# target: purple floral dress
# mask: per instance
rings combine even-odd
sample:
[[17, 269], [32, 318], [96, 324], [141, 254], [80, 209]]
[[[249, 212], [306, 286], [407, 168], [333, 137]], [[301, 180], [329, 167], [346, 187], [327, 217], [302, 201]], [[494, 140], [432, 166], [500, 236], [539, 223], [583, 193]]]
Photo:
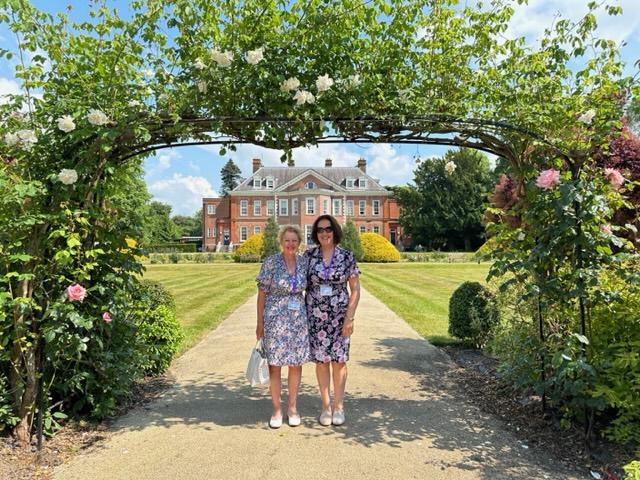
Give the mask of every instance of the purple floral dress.
[[[354, 255], [351, 251], [336, 246], [333, 259], [330, 266], [324, 264], [321, 248], [316, 246], [303, 254], [308, 260], [308, 277], [306, 297], [307, 314], [308, 318], [312, 360], [318, 363], [338, 362], [343, 363], [349, 360], [350, 338], [341, 335], [344, 320], [348, 306], [349, 296], [347, 285], [350, 278], [360, 274]], [[331, 295], [322, 295], [323, 284], [331, 286]]]
[[289, 274], [282, 254], [276, 254], [266, 258], [256, 279], [259, 288], [266, 293], [266, 299], [264, 313], [264, 333], [263, 344], [267, 357], [268, 364], [276, 366], [296, 366], [310, 361], [309, 331], [303, 294], [307, 284], [307, 268], [305, 258], [297, 257], [295, 277]]

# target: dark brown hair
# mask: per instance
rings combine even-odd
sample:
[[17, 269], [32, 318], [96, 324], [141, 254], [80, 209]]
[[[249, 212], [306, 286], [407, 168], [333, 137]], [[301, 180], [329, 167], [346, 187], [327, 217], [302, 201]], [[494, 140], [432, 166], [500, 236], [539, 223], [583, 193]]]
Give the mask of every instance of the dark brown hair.
[[320, 216], [314, 221], [312, 229], [311, 237], [314, 243], [319, 245], [318, 234], [317, 230], [318, 228], [318, 223], [323, 220], [328, 220], [333, 228], [333, 241], [334, 245], [338, 245], [342, 239], [342, 230], [339, 224], [335, 218], [330, 215], [326, 214]]

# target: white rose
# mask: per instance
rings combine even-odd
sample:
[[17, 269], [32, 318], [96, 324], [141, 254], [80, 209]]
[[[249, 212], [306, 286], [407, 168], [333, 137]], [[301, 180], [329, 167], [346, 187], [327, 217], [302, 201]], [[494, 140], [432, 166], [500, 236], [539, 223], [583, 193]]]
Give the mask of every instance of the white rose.
[[579, 122], [583, 123], [588, 125], [592, 123], [592, 121], [596, 114], [594, 110], [592, 109], [591, 109], [581, 115], [578, 119]]
[[457, 166], [453, 161], [450, 161], [446, 163], [445, 167], [444, 167], [446, 172], [450, 175], [456, 170]]
[[143, 104], [137, 100], [133, 100], [128, 103], [128, 106], [132, 108], [139, 107]]
[[315, 102], [315, 98], [312, 93], [304, 90], [301, 90], [297, 91], [293, 98], [296, 100], [298, 105], [303, 105], [306, 103], [312, 104]]
[[62, 169], [58, 175], [58, 179], [65, 185], [71, 185], [75, 183], [78, 179], [78, 175], [76, 171], [72, 169]]
[[297, 90], [300, 85], [300, 81], [295, 77], [291, 77], [283, 82], [280, 87], [281, 92], [288, 92], [292, 91]]
[[263, 48], [260, 48], [255, 50], [249, 51], [247, 52], [246, 59], [249, 64], [254, 65], [258, 64], [259, 62], [263, 60]]
[[17, 134], [8, 132], [4, 136], [4, 142], [9, 146], [13, 146], [17, 145], [20, 141], [20, 139]]
[[198, 91], [201, 93], [206, 93], [208, 88], [208, 83], [205, 81], [198, 81], [197, 84]]
[[318, 76], [317, 80], [316, 81], [316, 85], [318, 92], [326, 91], [329, 90], [334, 83], [333, 79], [328, 76], [330, 75], [326, 74], [323, 76]]
[[359, 75], [355, 74], [356, 75], [350, 75], [347, 79], [347, 87], [350, 88], [354, 88], [359, 86], [362, 82]]
[[157, 97], [157, 101], [160, 103], [164, 103], [168, 102], [169, 98], [169, 97], [166, 93], [162, 93]]
[[143, 73], [144, 76], [148, 78], [149, 78], [154, 76], [154, 72], [150, 69], [146, 69]]
[[29, 149], [33, 144], [37, 143], [38, 139], [33, 130], [18, 130], [17, 135], [19, 142], [24, 148]]
[[206, 66], [203, 61], [199, 58], [194, 62], [194, 67], [199, 70], [201, 70], [205, 68]]
[[217, 66], [226, 67], [230, 66], [233, 59], [233, 53], [229, 51], [222, 52], [214, 48], [209, 51], [211, 57], [213, 61], [214, 61], [219, 65]]
[[94, 125], [100, 126], [105, 125], [109, 123], [109, 119], [106, 114], [99, 110], [93, 109], [89, 111], [86, 117], [89, 122]]
[[76, 127], [76, 125], [73, 120], [73, 119], [70, 115], [66, 115], [61, 117], [57, 119], [57, 125], [59, 129], [66, 133], [73, 131]]

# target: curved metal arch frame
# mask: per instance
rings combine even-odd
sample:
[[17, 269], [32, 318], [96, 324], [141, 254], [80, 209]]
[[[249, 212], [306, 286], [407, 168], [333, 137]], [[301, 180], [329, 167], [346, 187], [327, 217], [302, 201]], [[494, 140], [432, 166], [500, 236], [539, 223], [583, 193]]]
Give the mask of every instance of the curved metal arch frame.
[[[269, 116], [244, 117], [181, 118], [178, 122], [171, 120], [163, 120], [158, 133], [162, 133], [164, 127], [168, 128], [180, 124], [194, 126], [194, 135], [208, 135], [210, 138], [193, 141], [184, 141], [164, 135], [158, 135], [157, 141], [148, 143], [123, 153], [119, 160], [124, 161], [133, 157], [161, 149], [185, 146], [211, 145], [253, 144], [267, 148], [278, 149], [291, 149], [308, 145], [346, 143], [383, 143], [429, 145], [441, 145], [471, 148], [507, 158], [514, 154], [509, 143], [505, 138], [505, 134], [514, 134], [521, 138], [541, 144], [563, 158], [569, 159], [570, 155], [538, 133], [503, 121], [480, 119], [463, 119], [448, 115], [435, 114], [422, 116], [368, 117], [324, 117], [304, 120]], [[246, 136], [242, 131], [248, 127], [255, 131], [257, 127], [273, 124], [278, 125], [294, 125], [311, 127], [322, 122], [338, 127], [335, 135], [317, 136], [312, 141], [290, 137], [285, 143]], [[211, 135], [215, 130], [224, 132]]]

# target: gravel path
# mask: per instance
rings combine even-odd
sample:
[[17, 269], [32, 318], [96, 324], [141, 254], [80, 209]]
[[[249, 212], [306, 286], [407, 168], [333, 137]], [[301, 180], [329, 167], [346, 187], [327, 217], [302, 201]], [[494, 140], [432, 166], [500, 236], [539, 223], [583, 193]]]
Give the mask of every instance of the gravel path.
[[265, 387], [251, 389], [244, 380], [244, 371], [254, 339], [255, 319], [255, 296], [237, 310], [203, 341], [175, 362], [171, 370], [177, 383], [155, 402], [130, 412], [115, 423], [112, 434], [107, 441], [56, 469], [54, 478], [61, 480], [176, 479], [336, 479], [526, 479], [584, 479], [520, 443], [502, 427], [498, 420], [480, 412], [453, 388], [448, 377], [454, 366], [447, 356], [422, 338], [378, 300], [363, 289], [352, 345], [345, 408], [348, 422], [342, 427], [322, 427], [315, 421], [319, 408], [313, 364], [305, 365], [299, 404], [303, 424], [296, 428], [269, 429], [270, 401]]

